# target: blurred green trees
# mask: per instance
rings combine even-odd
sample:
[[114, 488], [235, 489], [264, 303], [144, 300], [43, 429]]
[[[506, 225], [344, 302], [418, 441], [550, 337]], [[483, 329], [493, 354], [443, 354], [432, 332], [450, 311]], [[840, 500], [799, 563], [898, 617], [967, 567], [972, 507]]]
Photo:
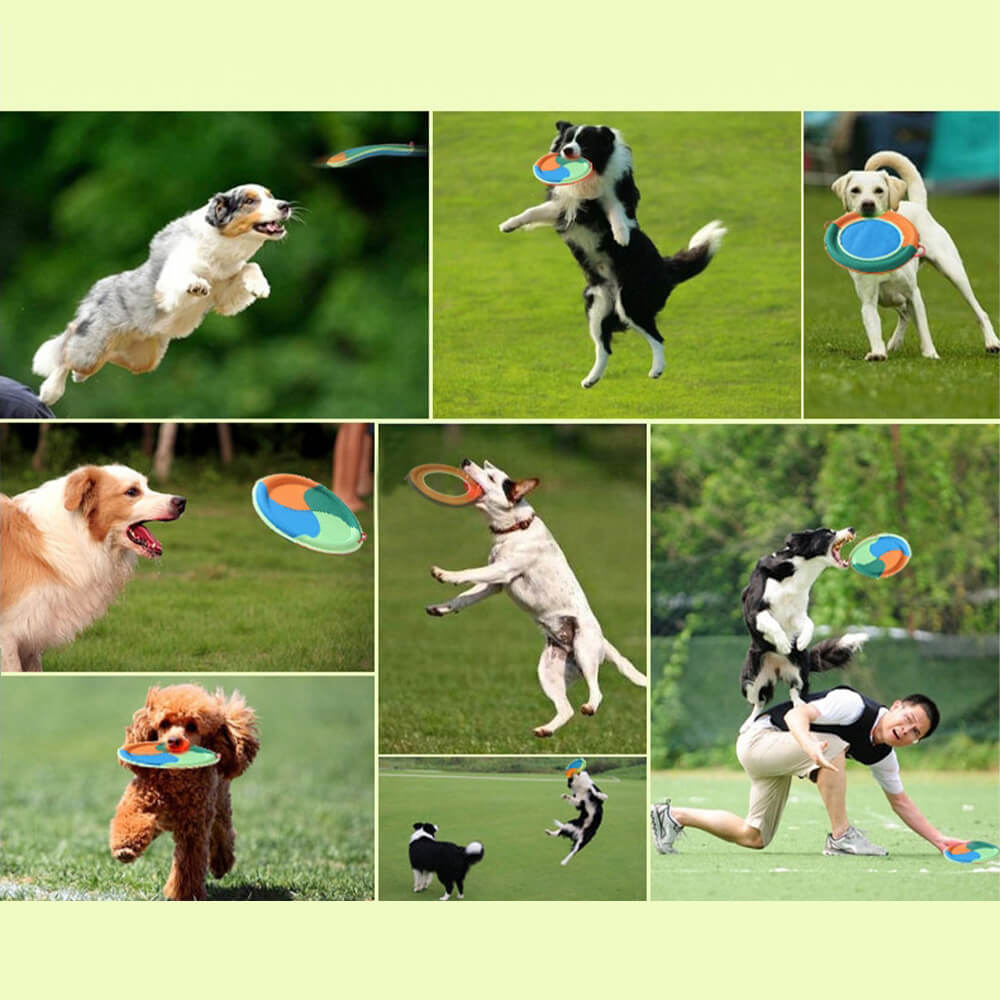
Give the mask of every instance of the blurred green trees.
[[810, 615], [819, 626], [871, 625], [937, 632], [996, 634], [998, 626], [998, 431], [994, 425], [870, 425], [738, 425], [653, 427], [651, 434], [652, 617], [654, 634], [673, 635], [682, 631], [693, 612], [697, 614], [697, 635], [745, 634], [739, 595], [759, 557], [779, 547], [787, 533], [805, 528], [854, 526], [860, 538], [883, 531], [899, 532], [912, 543], [913, 560], [902, 573], [888, 581], [871, 580], [853, 572], [827, 572], [812, 590]]
[[84, 386], [71, 385], [55, 410], [60, 417], [399, 417], [427, 415], [428, 174], [426, 158], [372, 158], [348, 169], [318, 169], [315, 161], [352, 146], [388, 142], [427, 143], [427, 114], [418, 112], [304, 113], [6, 113], [0, 121], [5, 178], [0, 199], [0, 371], [37, 389], [40, 380], [31, 373], [31, 357], [40, 343], [63, 330], [81, 297], [99, 277], [140, 265], [152, 235], [169, 221], [206, 203], [215, 192], [253, 181], [301, 207], [284, 242], [263, 247], [256, 256], [272, 287], [271, 296], [233, 318], [210, 314], [190, 338], [174, 343], [157, 372], [138, 377], [109, 365]]

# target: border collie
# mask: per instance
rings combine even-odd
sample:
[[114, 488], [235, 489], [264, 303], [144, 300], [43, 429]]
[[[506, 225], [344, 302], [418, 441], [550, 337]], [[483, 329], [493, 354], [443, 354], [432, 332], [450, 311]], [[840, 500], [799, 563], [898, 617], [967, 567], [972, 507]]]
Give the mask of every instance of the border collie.
[[631, 150], [617, 129], [604, 126], [575, 125], [559, 120], [550, 151], [569, 159], [584, 158], [592, 164], [593, 172], [579, 183], [549, 187], [546, 201], [500, 223], [501, 233], [544, 225], [552, 225], [570, 249], [587, 278], [584, 299], [590, 335], [595, 345], [595, 363], [581, 384], [585, 389], [595, 385], [605, 372], [611, 352], [612, 334], [632, 328], [647, 340], [653, 355], [649, 378], [659, 378], [665, 367], [663, 340], [655, 321], [674, 287], [704, 271], [727, 231], [716, 219], [695, 232], [687, 246], [673, 256], [662, 257], [649, 237], [639, 227], [636, 212], [640, 195], [633, 176]]
[[639, 687], [646, 687], [646, 677], [604, 637], [603, 630], [560, 546], [525, 497], [540, 484], [537, 478], [516, 481], [486, 460], [482, 468], [464, 458], [461, 470], [484, 491], [474, 505], [486, 516], [494, 542], [486, 566], [450, 572], [434, 565], [430, 574], [440, 582], [470, 587], [447, 603], [428, 606], [425, 611], [436, 618], [455, 613], [504, 590], [518, 607], [530, 614], [545, 636], [545, 646], [536, 670], [543, 692], [553, 703], [556, 714], [549, 722], [532, 730], [538, 738], [549, 737], [574, 716], [567, 694], [568, 685], [582, 676], [588, 686], [588, 700], [579, 708], [582, 714], [593, 717], [603, 700], [598, 680], [599, 667], [608, 659], [624, 677]]
[[481, 842], [473, 841], [464, 847], [451, 842], [439, 842], [434, 838], [439, 827], [429, 822], [415, 822], [413, 826], [414, 832], [409, 839], [409, 858], [414, 878], [414, 892], [421, 892], [428, 887], [436, 874], [447, 892], [440, 898], [443, 902], [449, 899], [453, 888], [457, 888], [457, 899], [464, 899], [464, 880], [469, 868], [483, 859], [484, 848]]
[[772, 697], [778, 680], [784, 681], [789, 687], [792, 701], [797, 705], [809, 690], [809, 672], [843, 668], [868, 637], [861, 632], [824, 641], [809, 649], [815, 625], [808, 615], [810, 589], [822, 571], [829, 567], [844, 569], [850, 564], [839, 555], [842, 545], [855, 537], [854, 528], [848, 527], [836, 531], [825, 528], [795, 532], [786, 537], [783, 548], [759, 559], [741, 596], [744, 619], [751, 636], [751, 643], [741, 672], [741, 691], [752, 707], [750, 719], [755, 718]]
[[562, 798], [568, 800], [577, 808], [579, 815], [575, 818], [566, 822], [555, 820], [556, 830], [545, 829], [545, 834], [555, 837], [562, 836], [573, 840], [573, 847], [569, 854], [560, 862], [564, 867], [577, 852], [583, 849], [595, 836], [603, 820], [603, 804], [609, 797], [599, 789], [586, 771], [578, 771], [568, 778], [567, 784], [572, 794], [563, 793]]

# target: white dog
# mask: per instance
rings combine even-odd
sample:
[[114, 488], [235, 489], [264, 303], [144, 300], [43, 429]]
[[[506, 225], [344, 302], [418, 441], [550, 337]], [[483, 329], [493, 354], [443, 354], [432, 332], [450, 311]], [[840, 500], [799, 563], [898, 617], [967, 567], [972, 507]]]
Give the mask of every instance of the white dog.
[[84, 466], [69, 474], [11, 498], [0, 496], [0, 575], [0, 642], [3, 672], [41, 671], [44, 650], [70, 642], [78, 632], [103, 615], [130, 577], [140, 556], [154, 559], [162, 554], [162, 546], [145, 526], [146, 522], [175, 520], [185, 511], [186, 498], [150, 491], [145, 477], [124, 465]]
[[171, 222], [151, 239], [148, 258], [140, 267], [101, 279], [87, 293], [64, 332], [40, 345], [33, 359], [33, 372], [46, 377], [40, 389], [40, 399], [51, 405], [63, 395], [67, 376], [72, 372], [74, 382], [84, 381], [109, 362], [139, 375], [158, 367], [172, 339], [190, 336], [210, 310], [230, 317], [270, 294], [270, 288], [259, 266], [249, 260], [265, 242], [279, 240], [287, 234], [284, 225], [293, 212], [289, 203], [276, 200], [266, 188], [258, 185], [243, 185], [215, 195], [206, 205]]
[[540, 483], [534, 478], [515, 482], [504, 472], [487, 461], [482, 468], [466, 459], [462, 463], [463, 472], [484, 491], [475, 504], [486, 516], [494, 541], [487, 566], [454, 572], [432, 567], [432, 577], [443, 583], [473, 585], [448, 603], [428, 606], [427, 613], [435, 617], [455, 613], [505, 589], [518, 607], [529, 613], [544, 633], [547, 641], [538, 665], [538, 676], [542, 689], [555, 706], [556, 714], [548, 723], [533, 730], [537, 737], [549, 737], [572, 717], [574, 711], [567, 697], [567, 685], [582, 675], [588, 686], [588, 701], [579, 709], [583, 715], [595, 715], [603, 698], [598, 683], [598, 669], [606, 658], [631, 682], [645, 688], [647, 678], [603, 636], [602, 629], [560, 547], [524, 497]]
[[[897, 211], [915, 225], [925, 252], [923, 256], [956, 287], [976, 315], [989, 353], [1000, 353], [1000, 344], [988, 316], [975, 297], [958, 251], [950, 235], [933, 217], [927, 207], [927, 192], [922, 178], [913, 163], [903, 155], [892, 151], [880, 151], [869, 156], [863, 171], [852, 171], [838, 178], [831, 186], [846, 210], [868, 217], [876, 216], [887, 210]], [[877, 361], [886, 360], [887, 350], [882, 334], [879, 306], [896, 308], [898, 321], [888, 345], [889, 352], [900, 349], [911, 315], [916, 324], [923, 357], [938, 359], [931, 336], [924, 303], [917, 284], [919, 259], [915, 257], [899, 268], [882, 274], [850, 271], [861, 305], [862, 320], [871, 347], [864, 360]], [[888, 174], [884, 167], [890, 167], [900, 174], [898, 178]]]

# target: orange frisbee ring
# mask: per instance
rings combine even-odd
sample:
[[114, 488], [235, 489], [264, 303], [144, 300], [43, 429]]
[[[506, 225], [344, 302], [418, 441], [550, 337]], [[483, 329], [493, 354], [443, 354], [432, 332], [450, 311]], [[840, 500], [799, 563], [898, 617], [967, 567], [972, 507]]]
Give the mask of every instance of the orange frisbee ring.
[[[475, 502], [483, 495], [483, 489], [458, 468], [438, 463], [430, 463], [417, 466], [410, 470], [406, 480], [422, 495], [433, 502], [450, 507], [466, 506]], [[426, 478], [431, 475], [446, 475], [460, 480], [466, 488], [462, 494], [447, 494], [434, 489], [427, 484]]]

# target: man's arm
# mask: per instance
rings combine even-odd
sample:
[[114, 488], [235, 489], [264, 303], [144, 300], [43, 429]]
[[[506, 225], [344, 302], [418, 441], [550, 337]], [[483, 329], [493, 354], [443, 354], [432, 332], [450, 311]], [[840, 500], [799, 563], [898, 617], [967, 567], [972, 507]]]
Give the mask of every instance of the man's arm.
[[939, 831], [925, 818], [911, 798], [904, 792], [893, 793], [885, 792], [886, 796], [893, 810], [909, 828], [932, 844], [937, 850], [941, 851], [956, 844], [965, 843], [962, 840], [946, 836]]
[[802, 703], [789, 710], [785, 715], [785, 719], [788, 729], [807, 755], [818, 766], [836, 772], [838, 769], [826, 759], [823, 752], [829, 743], [817, 739], [810, 729], [810, 724], [818, 718], [821, 713], [814, 703]]

